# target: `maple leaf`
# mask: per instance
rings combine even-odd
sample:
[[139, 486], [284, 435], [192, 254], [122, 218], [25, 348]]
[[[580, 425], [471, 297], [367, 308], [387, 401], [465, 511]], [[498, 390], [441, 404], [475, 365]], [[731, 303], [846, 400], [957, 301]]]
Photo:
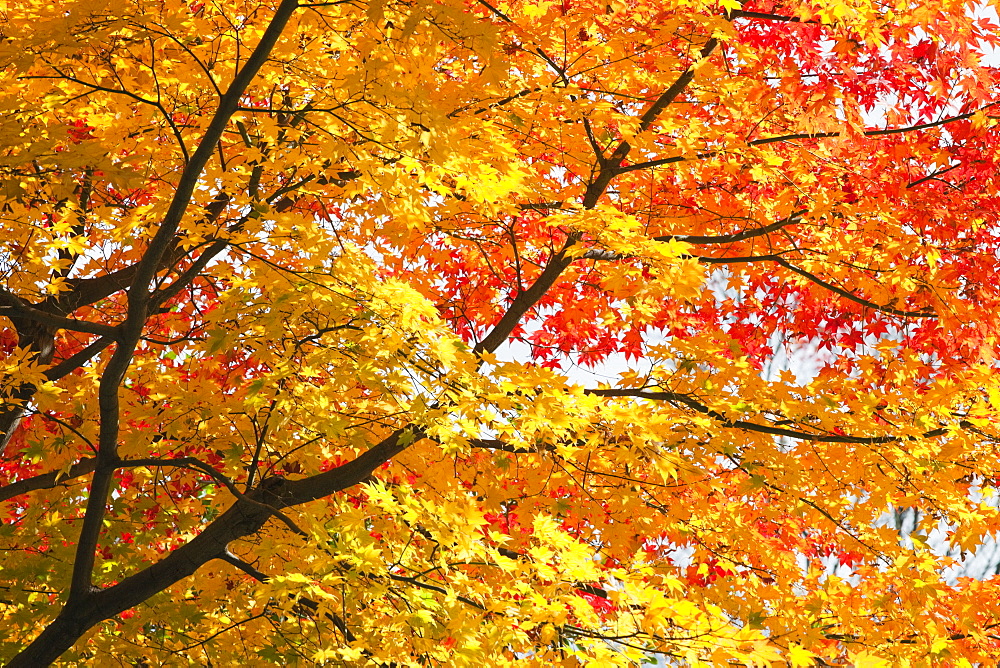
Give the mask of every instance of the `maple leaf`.
[[0, 658], [12, 666], [135, 664], [636, 665], [660, 655], [671, 665], [925, 664], [931, 656], [978, 666], [996, 659], [997, 583], [949, 576], [956, 553], [975, 550], [1000, 527], [997, 376], [1000, 250], [996, 73], [983, 58], [1000, 45], [1000, 31], [970, 3], [756, 2], [456, 1], [149, 3], [72, 0], [57, 5], [27, 1], [5, 8], [0, 54], [0, 444]]

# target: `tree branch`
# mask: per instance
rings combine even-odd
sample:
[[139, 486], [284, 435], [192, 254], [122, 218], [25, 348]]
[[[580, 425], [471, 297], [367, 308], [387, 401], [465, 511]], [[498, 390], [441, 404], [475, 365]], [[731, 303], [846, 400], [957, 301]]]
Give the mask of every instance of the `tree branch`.
[[807, 271], [802, 269], [775, 255], [768, 258], [772, 261], [818, 285], [842, 297], [865, 307], [902, 317], [925, 318], [936, 318], [937, 314], [930, 310], [914, 311], [901, 310], [890, 306], [882, 306], [857, 296], [822, 279]]
[[[870, 309], [902, 317], [913, 318], [937, 318], [937, 314], [933, 310], [927, 309], [919, 311], [914, 311], [897, 309], [891, 306], [884, 306], [858, 296], [849, 291], [834, 285], [810, 272], [793, 265], [782, 257], [783, 252], [764, 255], [724, 257], [715, 257], [690, 255], [681, 257], [695, 259], [704, 264], [738, 264], [769, 261], [774, 262], [818, 285], [848, 300]], [[600, 261], [614, 261], [626, 259], [624, 255], [598, 249], [593, 249], [584, 253], [583, 258]], [[786, 253], [794, 251], [783, 251]]]
[[241, 99], [249, 85], [266, 61], [298, 5], [298, 0], [282, 0], [255, 48], [240, 70], [236, 74], [223, 96], [198, 146], [181, 175], [175, 193], [160, 225], [137, 268], [135, 278], [129, 288], [130, 316], [142, 314], [149, 285], [161, 260], [177, 230], [191, 199], [202, 172], [212, 155]]
[[0, 315], [12, 320], [31, 320], [56, 329], [62, 329], [107, 337], [115, 340], [119, 337], [120, 331], [117, 327], [99, 323], [63, 317], [38, 309], [24, 302], [11, 293], [0, 288]]
[[667, 235], [653, 238], [658, 241], [666, 241], [675, 240], [694, 245], [721, 244], [735, 243], [771, 233], [787, 226], [801, 222], [802, 216], [808, 213], [808, 209], [800, 209], [779, 220], [762, 227], [749, 229], [737, 233], [722, 235]]
[[294, 533], [303, 536], [308, 535], [288, 517], [278, 509], [270, 505], [257, 501], [241, 492], [229, 478], [193, 456], [173, 459], [151, 458], [129, 459], [123, 460], [119, 463], [118, 468], [133, 467], [163, 467], [167, 466], [193, 469], [203, 472], [225, 487], [239, 500], [258, 507], [268, 512], [281, 521]]
[[[766, 235], [790, 225], [801, 222], [802, 217], [808, 210], [802, 209], [763, 227], [744, 230], [738, 233], [723, 235], [664, 235], [651, 238], [661, 242], [674, 240], [695, 245], [702, 245], [735, 243], [748, 239]], [[773, 260], [780, 254], [769, 254], [760, 256], [749, 256], [741, 258], [715, 258], [704, 256], [691, 256], [706, 264], [746, 262], [757, 260]], [[624, 259], [628, 256], [610, 251], [599, 249], [592, 249], [583, 254], [584, 259], [611, 261]]]
[[[632, 148], [628, 141], [623, 140], [602, 164], [597, 176], [590, 184], [584, 198], [584, 208], [593, 208], [614, 177], [632, 169], [620, 167]], [[636, 134], [637, 135], [647, 131], [667, 106], [677, 99], [694, 77], [695, 73], [693, 68], [689, 67], [678, 78], [649, 108], [642, 116]], [[718, 45], [718, 40], [710, 37], [699, 54], [701, 60], [708, 58]]]
[[532, 285], [518, 294], [499, 321], [484, 339], [477, 343], [473, 350], [474, 354], [478, 355], [484, 352], [492, 353], [504, 343], [524, 315], [545, 295], [565, 269], [576, 259], [568, 256], [567, 252], [576, 243], [577, 237], [571, 236], [560, 251], [549, 260], [544, 269]]
[[[908, 133], [932, 128], [971, 118], [977, 113], [990, 109], [1000, 103], [991, 103], [975, 111], [962, 114], [932, 122], [917, 124], [899, 128], [866, 130], [861, 133], [863, 136], [874, 137]], [[763, 138], [746, 142], [746, 146], [758, 146], [796, 140], [833, 138], [842, 136], [843, 132], [827, 132], [823, 133], [797, 133]], [[689, 161], [691, 158], [682, 155], [646, 161], [629, 165], [616, 170], [616, 174], [621, 174], [679, 162]], [[694, 159], [705, 159], [717, 156], [730, 149], [717, 149], [696, 154]]]
[[68, 481], [84, 476], [92, 472], [96, 465], [96, 458], [84, 458], [74, 464], [67, 470], [61, 470], [53, 471], [15, 482], [0, 487], [0, 502], [8, 500], [16, 496], [38, 490], [52, 488], [64, 484]]
[[[643, 387], [632, 389], [585, 389], [586, 394], [611, 398], [630, 397], [681, 404], [716, 420], [723, 426], [759, 433], [787, 437], [804, 441], [822, 443], [847, 443], [869, 445], [892, 443], [912, 439], [912, 437], [882, 436], [874, 437], [866, 437], [832, 434], [810, 433], [755, 423], [742, 420], [733, 420], [686, 394], [667, 391], [645, 391]], [[921, 438], [933, 438], [947, 434], [949, 429], [940, 428], [922, 433]], [[963, 421], [960, 426], [969, 426]]]
[[[738, 19], [742, 18], [749, 19], [756, 19], [786, 22], [802, 22], [801, 18], [791, 16], [768, 13], [739, 10], [735, 10], [730, 13], [730, 19]], [[806, 21], [806, 23], [819, 23], [816, 21]]]
[[230, 564], [260, 582], [265, 583], [269, 581], [270, 577], [265, 574], [246, 562], [236, 557], [227, 547], [217, 558]]
[[110, 587], [88, 591], [86, 595], [63, 607], [56, 619], [20, 654], [9, 663], [7, 668], [30, 668], [51, 663], [89, 629], [104, 619], [108, 619], [138, 604], [175, 583], [188, 577], [210, 560], [221, 558], [231, 541], [253, 534], [260, 530], [273, 515], [273, 510], [301, 504], [326, 496], [368, 480], [376, 468], [423, 436], [420, 430], [411, 427], [400, 429], [352, 461], [323, 473], [302, 480], [288, 481], [281, 477], [267, 478], [245, 498], [239, 498], [229, 509], [208, 525], [200, 534], [159, 561]]
[[[97, 462], [77, 547], [68, 600], [57, 618], [22, 652], [11, 662], [10, 666], [36, 666], [50, 663], [75, 642], [82, 632], [78, 615], [92, 613], [101, 591], [93, 589], [92, 578], [95, 556], [115, 470], [118, 465], [119, 401], [118, 392], [147, 319], [151, 302], [149, 288], [163, 258], [176, 243], [175, 234], [188, 207], [203, 170], [212, 155], [243, 95], [266, 61], [298, 5], [298, 0], [282, 0], [255, 48], [224, 94], [197, 148], [182, 173], [164, 218], [137, 265], [128, 289], [128, 315], [120, 327], [118, 345], [102, 375], [98, 395], [100, 426]], [[236, 505], [255, 507], [244, 500]], [[223, 546], [214, 553], [221, 553]]]
[[54, 381], [61, 378], [75, 370], [80, 368], [91, 359], [113, 343], [114, 339], [107, 337], [103, 337], [94, 341], [84, 348], [68, 358], [57, 363], [43, 373], [48, 381]]
[[[551, 288], [562, 273], [576, 258], [568, 254], [569, 249], [579, 241], [579, 236], [574, 234], [569, 237], [564, 245], [548, 262], [540, 275], [530, 287], [518, 293], [511, 305], [485, 338], [474, 347], [474, 353], [493, 352], [505, 342], [520, 320]], [[607, 159], [598, 157], [597, 174], [586, 189], [583, 201], [583, 209], [593, 209], [618, 172], [618, 168], [631, 150], [631, 145], [624, 139]], [[675, 81], [641, 116], [637, 134], [647, 131], [660, 115], [684, 90], [696, 74], [690, 66]], [[711, 37], [700, 51], [700, 59], [708, 58], [719, 42]]]

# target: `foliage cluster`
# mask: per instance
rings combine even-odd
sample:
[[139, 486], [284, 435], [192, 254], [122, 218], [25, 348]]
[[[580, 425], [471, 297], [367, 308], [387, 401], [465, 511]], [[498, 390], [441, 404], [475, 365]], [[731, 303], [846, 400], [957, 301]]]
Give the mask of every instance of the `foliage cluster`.
[[[998, 346], [997, 72], [982, 59], [1000, 40], [990, 8], [959, 0], [230, 0], [215, 3], [174, 0], [18, 0], [0, 8], [0, 622], [0, 654], [11, 666], [72, 665], [636, 665], [656, 654], [689, 665], [971, 665], [1000, 655], [997, 582], [944, 578], [953, 559], [927, 543], [937, 530], [951, 551], [972, 552], [1000, 527], [994, 496], [1000, 483]], [[917, 513], [914, 531], [903, 538], [885, 519], [893, 508]], [[810, 359], [808, 375], [781, 366], [787, 358]]]

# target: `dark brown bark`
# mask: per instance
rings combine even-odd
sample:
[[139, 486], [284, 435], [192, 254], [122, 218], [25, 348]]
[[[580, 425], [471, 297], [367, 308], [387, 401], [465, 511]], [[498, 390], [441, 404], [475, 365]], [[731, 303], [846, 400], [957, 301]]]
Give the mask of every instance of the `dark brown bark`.
[[[156, 298], [150, 290], [154, 277], [178, 246], [176, 234], [206, 165], [247, 88], [268, 58], [298, 5], [297, 0], [282, 0], [255, 48], [220, 99], [218, 108], [179, 180], [170, 205], [140, 262], [111, 276], [74, 286], [74, 300], [89, 299], [107, 290], [127, 289], [128, 307], [127, 319], [115, 328], [116, 349], [102, 375], [99, 392], [100, 432], [94, 474], [77, 548], [68, 599], [54, 621], [8, 665], [42, 667], [54, 661], [94, 625], [136, 605], [191, 574], [208, 561], [224, 554], [229, 541], [258, 531], [273, 513], [258, 501], [283, 503], [295, 500], [293, 495], [273, 493], [285, 484], [282, 479], [265, 480], [255, 493], [258, 497], [239, 501], [199, 536], [150, 567], [107, 589], [97, 589], [92, 583], [93, 562], [116, 470], [121, 463], [117, 452], [119, 423], [118, 393]], [[55, 327], [73, 323], [53, 322], [50, 309], [80, 305], [51, 303], [42, 309], [33, 309], [10, 293], [2, 292], [3, 299], [21, 336], [31, 332], [39, 363], [50, 364], [53, 354]], [[0, 427], [8, 441], [24, 410], [23, 404], [6, 407]], [[34, 387], [18, 388], [30, 397]], [[109, 337], [110, 330], [92, 332]], [[51, 328], [38, 335], [39, 327]], [[218, 199], [222, 208], [228, 199]]]
[[[154, 277], [177, 249], [176, 232], [197, 185], [201, 173], [247, 86], [259, 70], [297, 5], [297, 0], [283, 0], [256, 49], [222, 98], [215, 115], [182, 175], [169, 209], [140, 263], [111, 275], [75, 285], [75, 302], [61, 307], [78, 306], [94, 296], [124, 290], [128, 293], [128, 316], [115, 330], [117, 348], [103, 374], [100, 391], [101, 429], [91, 493], [83, 523], [68, 600], [54, 620], [7, 666], [34, 668], [52, 663], [97, 624], [136, 606], [191, 575], [214, 558], [229, 561], [229, 543], [260, 531], [280, 509], [323, 498], [368, 480], [378, 467], [426, 436], [417, 425], [401, 428], [354, 460], [332, 470], [308, 478], [292, 481], [277, 477], [266, 479], [210, 524], [199, 535], [150, 566], [106, 589], [93, 586], [91, 579], [95, 552], [116, 469], [126, 464], [117, 455], [117, 394], [148, 316], [159, 296], [150, 290]], [[556, 252], [535, 283], [521, 293], [476, 351], [493, 351], [506, 340], [522, 317], [538, 302], [575, 258], [566, 251], [579, 240], [571, 235], [561, 251]], [[624, 140], [608, 158], [597, 156], [598, 165], [584, 199], [584, 208], [593, 208], [617, 173], [631, 147]], [[640, 131], [647, 130], [663, 110], [681, 94], [695, 74], [689, 68], [642, 115]], [[705, 58], [715, 49], [716, 41], [710, 39], [700, 54]], [[110, 332], [96, 332], [108, 338]]]
[[71, 647], [80, 637], [97, 624], [139, 604], [176, 583], [192, 575], [205, 564], [215, 559], [226, 559], [230, 542], [259, 532], [277, 510], [325, 497], [363, 482], [384, 462], [403, 451], [423, 434], [402, 428], [351, 462], [309, 478], [293, 481], [278, 477], [267, 478], [244, 500], [239, 500], [195, 538], [172, 552], [162, 560], [108, 588], [90, 588], [77, 594], [31, 644], [8, 664], [8, 668], [35, 668], [50, 664]]

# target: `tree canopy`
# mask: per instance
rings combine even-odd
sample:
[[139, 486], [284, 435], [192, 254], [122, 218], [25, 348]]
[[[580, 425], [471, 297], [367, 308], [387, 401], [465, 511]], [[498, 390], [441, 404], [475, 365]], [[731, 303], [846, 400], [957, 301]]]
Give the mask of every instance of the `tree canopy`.
[[[997, 73], [983, 58], [1000, 44], [995, 8], [978, 2], [839, 0], [230, 0], [216, 3], [173, 0], [21, 0], [0, 9], [0, 621], [0, 657], [12, 666], [79, 665], [634, 666], [658, 656], [675, 665], [971, 665], [1000, 655], [999, 583], [946, 574], [1000, 528], [1000, 379], [996, 374], [1000, 322]], [[915, 518], [903, 536], [888, 518], [904, 510]]]

